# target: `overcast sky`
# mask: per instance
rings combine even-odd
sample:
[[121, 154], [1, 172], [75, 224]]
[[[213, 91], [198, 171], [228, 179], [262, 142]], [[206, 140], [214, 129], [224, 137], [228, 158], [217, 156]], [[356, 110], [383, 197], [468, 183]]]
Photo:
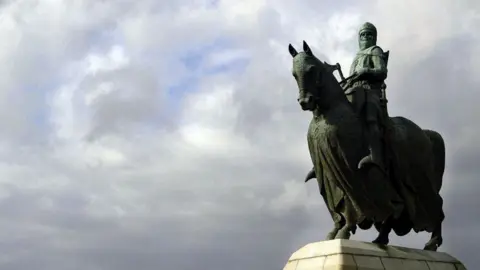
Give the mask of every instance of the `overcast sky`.
[[[315, 182], [303, 183], [303, 177], [312, 166], [306, 144], [306, 131], [312, 114], [302, 111], [296, 101], [298, 91], [291, 73], [291, 58], [287, 48], [290, 42], [300, 50], [304, 39], [322, 60], [341, 64], [346, 74], [357, 48], [356, 33], [362, 22], [369, 21], [377, 25], [379, 46], [390, 51], [388, 90], [390, 114], [406, 116], [425, 128], [434, 129], [444, 136], [447, 146], [447, 168], [442, 192], [445, 202], [444, 245], [440, 248], [463, 261], [469, 269], [478, 265], [480, 186], [480, 144], [478, 123], [480, 92], [480, 3], [475, 0], [336, 1], [332, 0], [117, 0], [113, 1], [81, 0], [3, 0], [0, 9], [0, 269], [99, 270], [160, 269], [164, 270], [231, 269], [267, 270], [282, 269], [292, 252], [309, 243], [322, 240], [333, 226]], [[403, 238], [392, 237], [391, 244], [422, 248], [430, 235], [413, 233]], [[352, 239], [372, 241], [375, 231], [357, 233]]]

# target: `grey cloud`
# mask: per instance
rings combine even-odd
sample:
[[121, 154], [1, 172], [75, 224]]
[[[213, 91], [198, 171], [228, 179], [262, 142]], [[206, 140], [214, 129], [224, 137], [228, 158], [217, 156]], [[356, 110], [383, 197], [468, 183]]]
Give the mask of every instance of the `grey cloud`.
[[[89, 137], [92, 138], [110, 133], [122, 132], [135, 129], [135, 125], [143, 124], [148, 124], [147, 121], [165, 128], [169, 123], [169, 118], [163, 114], [166, 112], [165, 93], [161, 89], [155, 74], [145, 68], [126, 67], [112, 72], [108, 72], [87, 78], [80, 86], [79, 91], [83, 92], [93, 90], [102, 83], [112, 83], [112, 92], [97, 98], [92, 105], [94, 112], [93, 120], [95, 124], [90, 132]], [[133, 128], [130, 124], [134, 124]]]

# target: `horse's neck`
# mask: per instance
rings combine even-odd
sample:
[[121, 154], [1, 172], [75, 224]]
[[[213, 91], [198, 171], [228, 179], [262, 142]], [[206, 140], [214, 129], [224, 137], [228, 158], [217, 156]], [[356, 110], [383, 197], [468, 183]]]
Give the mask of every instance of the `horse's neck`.
[[325, 82], [322, 88], [319, 92], [320, 96], [317, 101], [317, 107], [314, 111], [314, 116], [321, 117], [332, 109], [338, 106], [349, 105], [348, 100], [343, 90], [335, 78], [332, 74], [327, 74], [329, 75], [325, 75]]

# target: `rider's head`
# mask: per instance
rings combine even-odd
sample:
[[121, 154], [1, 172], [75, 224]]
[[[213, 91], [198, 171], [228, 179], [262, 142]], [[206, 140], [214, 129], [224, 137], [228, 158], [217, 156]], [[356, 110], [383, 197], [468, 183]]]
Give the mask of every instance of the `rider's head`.
[[361, 50], [368, 48], [374, 45], [376, 45], [377, 37], [377, 30], [375, 26], [372, 23], [366, 22], [361, 27], [359, 31], [359, 46]]

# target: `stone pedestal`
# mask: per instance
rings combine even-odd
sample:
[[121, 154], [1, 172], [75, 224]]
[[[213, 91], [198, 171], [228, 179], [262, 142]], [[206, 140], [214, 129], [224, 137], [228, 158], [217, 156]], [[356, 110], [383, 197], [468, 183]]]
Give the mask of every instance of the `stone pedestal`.
[[313, 243], [307, 245], [292, 254], [283, 270], [466, 270], [463, 264], [453, 257], [446, 253], [427, 251], [416, 249], [392, 246], [381, 246], [370, 243], [348, 240], [332, 240]]

